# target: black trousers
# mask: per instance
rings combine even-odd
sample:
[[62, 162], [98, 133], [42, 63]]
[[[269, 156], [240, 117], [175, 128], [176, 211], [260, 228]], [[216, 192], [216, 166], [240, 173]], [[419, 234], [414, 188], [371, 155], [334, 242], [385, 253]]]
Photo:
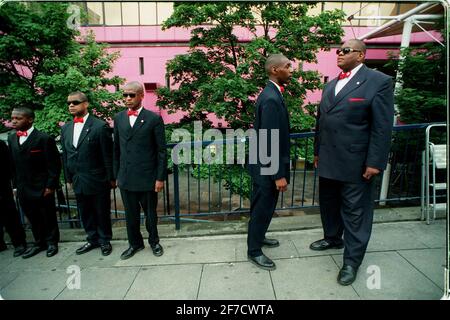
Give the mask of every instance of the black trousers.
[[372, 229], [374, 202], [373, 204], [374, 186], [374, 177], [369, 182], [355, 183], [350, 183], [319, 177], [319, 198], [322, 223], [324, 231], [324, 238], [332, 242], [337, 243], [342, 242], [342, 235], [344, 238], [344, 264], [358, 268], [363, 260], [371, 234]]
[[4, 243], [4, 230], [5, 228], [10, 237], [12, 243], [15, 248], [21, 245], [26, 245], [26, 236], [22, 224], [19, 213], [18, 213], [11, 188], [5, 188], [0, 191], [0, 243]]
[[35, 241], [35, 246], [45, 248], [49, 245], [57, 245], [59, 241], [60, 237], [57, 219], [55, 203], [55, 196], [54, 194], [36, 199], [23, 197], [19, 193], [19, 199], [20, 205], [25, 215], [28, 219], [31, 225], [32, 231]]
[[248, 235], [247, 239], [248, 251], [248, 255], [254, 257], [262, 254], [262, 243], [274, 213], [278, 199], [279, 194], [274, 181], [273, 185], [268, 186], [264, 186], [254, 183], [253, 184], [252, 198], [250, 212], [250, 218], [248, 226]]
[[145, 215], [145, 222], [146, 228], [149, 234], [148, 242], [151, 246], [159, 243], [159, 239], [157, 227], [157, 193], [153, 191], [138, 192], [120, 189], [122, 199], [124, 204], [125, 210], [128, 240], [131, 247], [136, 248], [140, 247], [144, 245], [143, 237], [140, 231], [140, 218], [141, 206]]
[[112, 238], [111, 211], [111, 200], [110, 196], [111, 190], [108, 188], [101, 193], [93, 195], [77, 194], [76, 195], [77, 204], [79, 209], [83, 226], [87, 235], [87, 241], [92, 244], [99, 245], [108, 244]]

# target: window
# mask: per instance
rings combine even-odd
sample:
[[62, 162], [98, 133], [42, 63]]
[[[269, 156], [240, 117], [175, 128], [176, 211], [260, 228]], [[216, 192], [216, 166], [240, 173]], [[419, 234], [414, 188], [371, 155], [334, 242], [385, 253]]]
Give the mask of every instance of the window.
[[105, 20], [105, 25], [122, 25], [121, 12], [121, 3], [119, 2], [105, 2], [104, 4]]
[[139, 25], [139, 7], [137, 2], [122, 2], [122, 21], [123, 25]]
[[170, 17], [172, 15], [173, 11], [173, 3], [159, 2], [157, 4], [157, 23], [158, 25], [162, 25], [164, 21]]
[[104, 23], [103, 10], [103, 3], [99, 2], [87, 2], [87, 14], [88, 24], [91, 25], [101, 25]]
[[140, 2], [139, 5], [140, 25], [157, 25], [157, 15], [156, 2]]
[[[362, 3], [361, 17], [362, 16], [367, 17], [374, 16], [378, 16], [379, 14], [379, 3]], [[371, 19], [367, 20], [361, 20], [360, 22], [360, 26], [378, 26], [379, 24], [379, 20], [375, 19]]]
[[307, 13], [308, 16], [315, 16], [319, 15], [322, 11], [322, 2], [321, 4], [320, 2], [313, 6], [311, 6], [309, 7]]
[[342, 8], [342, 3], [330, 2], [325, 2], [324, 5], [324, 11], [331, 11], [337, 9], [341, 10]]
[[400, 3], [399, 6], [399, 14], [405, 13], [406, 12], [416, 7], [418, 5], [414, 3]]
[[[380, 16], [396, 16], [398, 11], [398, 4], [394, 3], [380, 3]], [[380, 20], [380, 23], [381, 25], [389, 21], [390, 20]]]

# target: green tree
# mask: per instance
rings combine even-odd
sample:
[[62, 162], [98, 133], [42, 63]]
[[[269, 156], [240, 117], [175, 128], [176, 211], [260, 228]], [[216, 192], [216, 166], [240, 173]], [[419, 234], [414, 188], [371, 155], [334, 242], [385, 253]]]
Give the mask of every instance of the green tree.
[[[211, 2], [175, 3], [173, 15], [164, 22], [163, 28], [181, 27], [192, 28], [188, 53], [177, 56], [167, 63], [167, 72], [175, 88], [159, 88], [157, 105], [171, 113], [182, 111], [187, 113], [182, 124], [197, 120], [202, 121], [205, 128], [211, 125], [206, 116], [210, 112], [227, 122], [230, 128], [247, 130], [254, 121], [255, 102], [258, 95], [268, 80], [264, 70], [264, 61], [270, 53], [282, 53], [290, 59], [298, 62], [299, 66], [294, 72], [293, 77], [284, 94], [291, 117], [291, 127], [293, 132], [308, 131], [313, 127], [315, 121], [313, 116], [316, 106], [304, 103], [307, 91], [323, 88], [317, 71], [302, 71], [302, 62], [317, 62], [316, 55], [320, 50], [328, 51], [331, 44], [339, 43], [343, 34], [341, 24], [345, 14], [340, 10], [322, 12], [316, 16], [308, 16], [307, 11], [313, 3], [307, 4], [280, 2]], [[249, 40], [244, 43], [240, 42], [236, 34], [237, 28], [249, 35]], [[225, 183], [233, 190], [237, 190], [241, 187], [234, 184], [235, 178]], [[232, 174], [240, 175], [233, 166], [223, 166], [223, 171], [231, 170]], [[248, 177], [245, 173], [244, 185], [249, 186]], [[248, 187], [242, 194], [248, 196], [250, 191]], [[227, 172], [221, 176], [228, 176]]]
[[27, 106], [36, 111], [36, 127], [56, 136], [59, 132], [59, 122], [68, 120], [70, 116], [67, 111], [66, 100], [70, 92], [79, 90], [88, 93], [94, 113], [104, 119], [110, 118], [117, 110], [120, 93], [112, 93], [106, 89], [110, 86], [116, 86], [123, 82], [122, 78], [116, 77], [107, 78], [107, 74], [112, 71], [113, 63], [118, 57], [118, 53], [107, 53], [105, 45], [96, 43], [93, 34], [77, 38], [81, 34], [74, 28], [69, 28], [68, 23], [70, 15], [68, 11], [69, 3], [18, 3], [14, 2], [3, 5], [0, 9], [0, 83], [0, 119], [9, 119], [12, 108], [16, 106]]

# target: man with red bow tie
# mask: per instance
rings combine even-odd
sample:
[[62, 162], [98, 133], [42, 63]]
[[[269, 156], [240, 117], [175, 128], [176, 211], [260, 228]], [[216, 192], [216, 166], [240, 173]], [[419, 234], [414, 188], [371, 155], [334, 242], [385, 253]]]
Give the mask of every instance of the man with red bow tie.
[[321, 215], [325, 238], [311, 243], [310, 249], [318, 251], [344, 248], [343, 266], [338, 275], [338, 284], [349, 285], [356, 279], [357, 271], [362, 262], [370, 238], [373, 218], [374, 179], [386, 168], [390, 147], [394, 112], [392, 78], [382, 73], [368, 68], [363, 64], [367, 46], [361, 41], [354, 38], [345, 42], [337, 52], [337, 66], [343, 70], [338, 77], [329, 82], [324, 89], [318, 113], [315, 135], [315, 154], [314, 164], [318, 170], [319, 180], [319, 198]]
[[123, 91], [124, 102], [127, 109], [117, 114], [114, 120], [114, 172], [124, 205], [125, 210], [129, 248], [121, 254], [121, 259], [131, 258], [134, 254], [144, 248], [144, 243], [140, 228], [140, 212], [142, 207], [146, 220], [146, 227], [149, 234], [148, 242], [155, 256], [161, 256], [164, 248], [160, 245], [157, 227], [157, 193], [163, 190], [167, 172], [167, 157], [164, 124], [162, 118], [154, 113], [143, 108], [142, 103], [144, 96], [144, 87], [138, 82], [130, 82], [124, 86]]
[[67, 182], [71, 184], [77, 200], [77, 204], [87, 237], [87, 242], [81, 247], [76, 250], [76, 254], [83, 254], [100, 247], [102, 255], [107, 256], [113, 251], [110, 242], [112, 237], [111, 214], [111, 188], [115, 188], [115, 181], [113, 177], [112, 162], [112, 152], [113, 148], [112, 133], [107, 123], [97, 118], [88, 112], [89, 104], [86, 94], [79, 92], [75, 92], [68, 95], [67, 103], [70, 114], [74, 116], [73, 120], [65, 124], [61, 130], [61, 142], [63, 150], [63, 161]]
[[47, 249], [47, 257], [51, 257], [58, 253], [59, 231], [57, 220], [55, 202], [55, 191], [58, 187], [61, 168], [60, 156], [54, 139], [46, 133], [40, 131], [33, 126], [35, 115], [31, 109], [22, 107], [12, 109], [12, 125], [17, 132], [8, 136], [8, 140], [14, 169], [13, 183], [17, 190], [20, 206], [30, 222], [35, 242], [21, 257], [27, 259]]

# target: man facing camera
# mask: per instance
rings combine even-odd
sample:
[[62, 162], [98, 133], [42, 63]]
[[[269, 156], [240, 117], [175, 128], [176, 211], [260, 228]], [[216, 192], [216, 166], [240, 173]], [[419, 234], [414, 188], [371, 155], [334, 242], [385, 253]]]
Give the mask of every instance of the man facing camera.
[[107, 256], [113, 251], [110, 242], [112, 236], [112, 230], [110, 213], [111, 207], [111, 201], [110, 196], [111, 188], [115, 188], [112, 166], [112, 134], [107, 123], [95, 117], [88, 112], [89, 103], [85, 94], [81, 92], [75, 92], [68, 95], [67, 102], [69, 112], [74, 118], [62, 127], [61, 141], [63, 150], [63, 159], [67, 182], [71, 184], [74, 191], [84, 228], [87, 235], [87, 243], [76, 250], [76, 254], [83, 254], [100, 246], [102, 255]]
[[386, 167], [390, 148], [394, 113], [393, 102], [393, 89], [391, 77], [367, 67], [363, 64], [366, 51], [365, 44], [359, 40], [353, 39], [345, 42], [337, 52], [337, 64], [342, 70], [339, 76], [328, 83], [323, 92], [317, 119], [315, 138], [315, 165], [318, 169], [319, 179], [319, 197], [321, 216], [324, 232], [324, 238], [309, 245], [312, 250], [324, 250], [344, 247], [344, 261], [337, 280], [342, 285], [350, 285], [356, 279], [357, 271], [363, 260], [372, 230], [374, 179]]
[[162, 256], [163, 248], [159, 243], [159, 239], [157, 227], [157, 193], [163, 190], [167, 172], [167, 159], [164, 124], [162, 118], [154, 113], [143, 108], [142, 103], [144, 92], [143, 86], [138, 82], [130, 82], [124, 86], [123, 91], [124, 102], [127, 109], [117, 114], [114, 120], [114, 172], [124, 205], [125, 211], [129, 248], [121, 254], [121, 259], [129, 259], [137, 252], [144, 249], [144, 243], [140, 228], [140, 211], [142, 206], [146, 220], [146, 228], [149, 234], [148, 242], [155, 256]]
[[21, 257], [29, 258], [45, 250], [48, 258], [58, 254], [59, 231], [57, 220], [55, 202], [55, 191], [58, 187], [61, 168], [61, 163], [55, 140], [49, 135], [34, 128], [33, 124], [35, 116], [31, 109], [23, 107], [13, 109], [11, 118], [13, 128], [17, 130], [7, 138], [11, 153], [15, 185], [21, 208], [30, 222], [35, 242]]

